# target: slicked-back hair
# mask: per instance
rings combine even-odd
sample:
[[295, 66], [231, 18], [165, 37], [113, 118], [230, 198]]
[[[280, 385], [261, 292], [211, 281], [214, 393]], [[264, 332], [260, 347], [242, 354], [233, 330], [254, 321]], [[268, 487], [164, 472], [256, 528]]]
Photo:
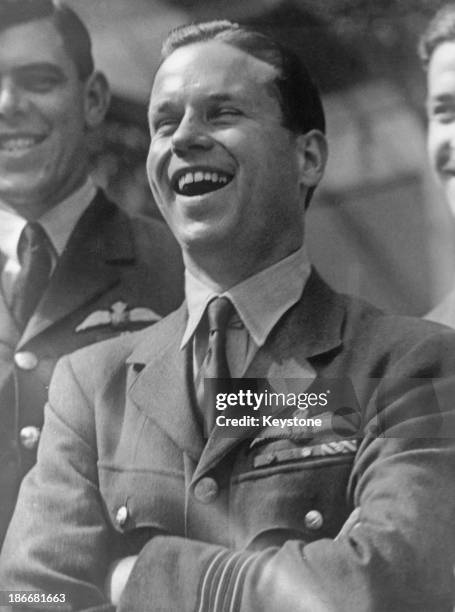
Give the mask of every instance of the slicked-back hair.
[[17, 25], [45, 19], [50, 19], [61, 36], [66, 51], [75, 64], [79, 78], [84, 81], [93, 73], [94, 67], [90, 34], [79, 16], [68, 6], [59, 0], [0, 0], [0, 32]]
[[201, 42], [218, 41], [234, 47], [276, 68], [277, 74], [274, 82], [283, 116], [283, 125], [293, 132], [300, 134], [315, 129], [325, 133], [325, 118], [321, 98], [317, 88], [300, 58], [291, 50], [282, 45], [270, 36], [259, 31], [225, 20], [207, 22], [182, 26], [171, 31], [163, 44], [161, 54], [163, 62], [176, 50], [182, 47]]
[[442, 7], [435, 15], [429, 23], [425, 31], [420, 38], [418, 49], [420, 59], [424, 68], [427, 68], [433, 53], [438, 46], [445, 42], [455, 42], [455, 3], [450, 3]]

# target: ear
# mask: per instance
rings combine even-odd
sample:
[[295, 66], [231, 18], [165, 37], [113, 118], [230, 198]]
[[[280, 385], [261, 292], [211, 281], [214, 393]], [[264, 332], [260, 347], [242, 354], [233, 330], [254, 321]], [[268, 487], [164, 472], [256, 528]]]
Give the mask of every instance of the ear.
[[328, 148], [326, 136], [320, 131], [315, 129], [297, 136], [297, 150], [300, 180], [300, 184], [302, 188], [309, 188], [316, 187], [324, 174], [328, 156]]
[[85, 90], [84, 95], [84, 110], [86, 129], [94, 129], [103, 122], [110, 103], [110, 90], [108, 82], [103, 73], [99, 72], [94, 72], [87, 80], [84, 86]]

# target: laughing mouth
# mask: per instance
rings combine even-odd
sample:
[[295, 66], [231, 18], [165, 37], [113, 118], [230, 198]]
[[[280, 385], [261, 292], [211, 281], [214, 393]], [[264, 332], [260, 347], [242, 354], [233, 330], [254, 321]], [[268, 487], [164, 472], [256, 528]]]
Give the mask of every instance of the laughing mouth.
[[11, 152], [19, 152], [28, 150], [41, 143], [45, 139], [45, 135], [5, 135], [1, 136], [0, 134], [0, 151]]
[[232, 181], [234, 175], [218, 170], [214, 171], [204, 170], [192, 170], [178, 173], [172, 182], [174, 191], [180, 195], [189, 196], [198, 196], [218, 190], [224, 187]]

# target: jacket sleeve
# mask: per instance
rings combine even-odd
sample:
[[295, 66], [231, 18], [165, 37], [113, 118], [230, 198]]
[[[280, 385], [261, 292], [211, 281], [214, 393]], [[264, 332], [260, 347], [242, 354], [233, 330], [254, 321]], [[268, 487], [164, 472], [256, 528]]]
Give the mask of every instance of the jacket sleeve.
[[154, 610], [175, 610], [191, 612], [282, 612], [287, 609], [296, 612], [438, 612], [453, 610], [453, 569], [455, 546], [455, 459], [453, 405], [455, 394], [452, 364], [447, 368], [441, 367], [441, 358], [450, 346], [433, 340], [417, 346], [398, 362], [388, 378], [372, 383], [375, 389], [365, 408], [364, 434], [355, 461], [348, 492], [356, 509], [335, 539], [324, 538], [307, 544], [300, 540], [289, 539], [281, 546], [252, 551], [248, 550], [233, 551], [207, 543], [169, 536], [160, 536], [149, 541], [140, 554], [127, 583], [119, 608], [121, 612], [139, 612], [143, 601], [154, 601]]
[[[58, 611], [88, 609], [99, 612], [111, 612], [113, 608], [103, 595], [103, 586], [109, 560], [109, 538], [103, 505], [98, 488], [96, 447], [94, 439], [93, 410], [73, 374], [69, 360], [64, 358], [57, 367], [55, 382], [51, 391], [50, 402], [65, 406], [64, 413], [75, 415], [71, 427], [49, 404], [46, 408], [45, 421], [36, 464], [23, 481], [16, 509], [2, 551], [0, 562], [0, 574], [1, 588], [5, 590], [37, 591], [50, 594], [63, 594], [67, 602], [61, 606], [53, 605], [52, 609]], [[81, 425], [75, 432], [74, 423]]]
[[[284, 612], [447, 612], [451, 609], [455, 542], [455, 462], [453, 410], [454, 387], [449, 372], [455, 372], [452, 359], [442, 364], [445, 354], [455, 353], [453, 342], [439, 343], [433, 338], [410, 350], [393, 369], [393, 378], [371, 383], [376, 389], [365, 407], [364, 431], [346, 494], [358, 511], [335, 539], [320, 539], [309, 544], [291, 538], [279, 546], [254, 551], [246, 549], [235, 551], [204, 542], [173, 536], [155, 536], [145, 545], [139, 555], [118, 607], [120, 612], [168, 611], [189, 612]], [[110, 533], [98, 481], [94, 407], [73, 374], [70, 360], [65, 358], [59, 365], [52, 388], [36, 467], [26, 476], [2, 555], [0, 573], [3, 590], [36, 590], [49, 593], [65, 593], [69, 605], [59, 610], [113, 611], [103, 592], [104, 579], [112, 559]]]

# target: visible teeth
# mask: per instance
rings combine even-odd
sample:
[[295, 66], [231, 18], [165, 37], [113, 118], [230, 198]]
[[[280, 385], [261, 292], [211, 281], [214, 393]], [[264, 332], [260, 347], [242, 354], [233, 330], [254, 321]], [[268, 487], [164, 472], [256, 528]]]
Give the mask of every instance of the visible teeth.
[[223, 175], [217, 172], [201, 171], [191, 172], [193, 171], [189, 171], [184, 174], [178, 179], [178, 187], [179, 191], [183, 190], [185, 186], [193, 183], [206, 182], [210, 182], [216, 184], [226, 185], [230, 180], [227, 175]]
[[27, 138], [13, 138], [6, 140], [1, 141], [1, 148], [8, 151], [14, 151], [23, 150], [32, 147], [36, 142], [36, 138]]

